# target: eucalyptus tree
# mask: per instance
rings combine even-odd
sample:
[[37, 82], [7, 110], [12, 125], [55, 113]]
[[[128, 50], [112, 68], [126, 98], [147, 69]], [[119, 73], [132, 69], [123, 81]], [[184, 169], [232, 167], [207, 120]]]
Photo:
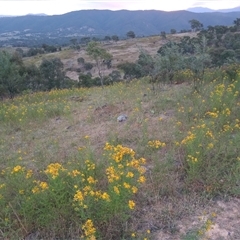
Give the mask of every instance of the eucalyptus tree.
[[192, 31], [198, 31], [203, 29], [203, 24], [197, 20], [195, 19], [191, 19], [193, 20], [189, 20], [189, 22], [191, 26]]
[[207, 39], [203, 36], [199, 43], [196, 43], [194, 46], [195, 52], [194, 50], [194, 55], [192, 55], [186, 58], [185, 62], [187, 62], [186, 66], [185, 67], [190, 69], [194, 74], [193, 81], [193, 86], [195, 90], [199, 90], [198, 87], [202, 84], [205, 70], [206, 68], [211, 66], [211, 62], [212, 62], [207, 45]]
[[20, 73], [22, 66], [19, 65], [17, 60], [16, 62], [9, 53], [5, 51], [0, 51], [0, 93], [1, 97], [8, 96], [6, 97], [12, 98], [18, 93], [22, 91], [25, 88], [23, 75], [21, 74]]
[[175, 73], [179, 70], [184, 68], [184, 57], [181, 49], [176, 43], [170, 42], [167, 45], [162, 48], [158, 50], [158, 53], [156, 57], [155, 64], [154, 69], [155, 67], [155, 71], [158, 71], [163, 82], [172, 82]]
[[43, 59], [43, 60], [40, 66], [40, 72], [42, 77], [43, 85], [44, 90], [50, 90], [55, 88], [58, 89], [62, 88], [64, 84], [65, 77], [65, 73], [63, 69], [63, 64], [59, 58], [56, 58], [52, 59]]
[[234, 22], [233, 22], [237, 29], [238, 32], [240, 29], [240, 18], [236, 18], [238, 19], [234, 20]]
[[155, 90], [155, 86], [157, 71], [155, 67], [155, 58], [145, 51], [143, 50], [141, 50], [139, 55], [137, 63], [141, 66], [141, 75], [144, 76], [148, 76], [150, 77], [150, 81], [152, 85], [152, 89], [153, 91]]
[[101, 81], [101, 85], [103, 88], [104, 84], [103, 68], [105, 64], [105, 63], [111, 61], [112, 59], [112, 55], [105, 49], [101, 47], [100, 47], [99, 43], [92, 41], [90, 43], [89, 41], [86, 51], [90, 58], [92, 58], [95, 62], [96, 66], [98, 70], [98, 74]]

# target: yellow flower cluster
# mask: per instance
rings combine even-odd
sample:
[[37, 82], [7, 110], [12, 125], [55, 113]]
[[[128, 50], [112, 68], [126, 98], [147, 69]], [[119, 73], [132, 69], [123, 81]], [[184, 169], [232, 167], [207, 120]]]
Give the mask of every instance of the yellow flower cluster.
[[197, 162], [199, 160], [197, 158], [191, 155], [188, 155], [188, 160], [187, 161], [191, 160], [189, 161], [193, 162]]
[[234, 127], [235, 128], [240, 129], [240, 120], [238, 119], [235, 120], [236, 123]]
[[[132, 149], [118, 145], [115, 147], [106, 142], [105, 149], [107, 151], [109, 151], [110, 161], [110, 166], [106, 168], [106, 173], [109, 183], [111, 184], [113, 193], [119, 196], [121, 194], [127, 191], [131, 194], [136, 194], [138, 191], [137, 185], [143, 184], [146, 180], [144, 175], [146, 171], [144, 164], [146, 164], [146, 160], [143, 158], [135, 159], [135, 153]], [[135, 202], [129, 199], [128, 206], [131, 210], [135, 208]], [[157, 144], [162, 146], [166, 145], [162, 143], [159, 144], [160, 140]]]
[[118, 173], [118, 172], [113, 166], [109, 166], [106, 170], [107, 178], [108, 176], [108, 181], [111, 183], [115, 181], [118, 181], [120, 178], [121, 173]]
[[86, 160], [85, 163], [87, 167], [87, 169], [88, 171], [93, 170], [95, 169], [96, 165], [89, 160]]
[[213, 139], [214, 139], [214, 137], [212, 131], [208, 130], [205, 135], [208, 137], [209, 137]]
[[94, 184], [98, 181], [96, 180], [91, 176], [90, 175], [87, 179], [88, 183], [90, 184]]
[[82, 207], [83, 203], [84, 198], [83, 193], [79, 190], [77, 190], [74, 196], [74, 201], [75, 201], [79, 202]]
[[194, 133], [188, 132], [188, 134], [181, 142], [182, 145], [184, 145], [188, 143], [189, 142], [193, 141], [196, 137], [196, 135]]
[[153, 141], [149, 141], [148, 144], [149, 147], [159, 149], [157, 148], [164, 147], [167, 145], [163, 142], [158, 141], [160, 140], [151, 140]]
[[229, 108], [227, 108], [221, 112], [223, 113], [221, 114], [228, 116], [232, 113], [231, 112]]
[[95, 235], [96, 231], [96, 228], [95, 228], [93, 223], [91, 219], [88, 219], [85, 223], [84, 225], [83, 223], [82, 230], [83, 230], [85, 235], [87, 238], [87, 240], [94, 240], [96, 239], [94, 235]]
[[28, 170], [26, 175], [26, 179], [30, 178], [33, 174], [33, 171], [32, 170]]
[[218, 97], [222, 97], [223, 94], [225, 90], [225, 85], [223, 84], [220, 84], [216, 85], [215, 89], [210, 94], [211, 97], [218, 96]]
[[49, 188], [47, 182], [35, 181], [34, 182], [38, 185], [36, 186], [32, 189], [32, 193], [38, 193], [45, 190]]
[[23, 167], [19, 165], [18, 165], [13, 168], [11, 173], [13, 173], [11, 174], [17, 173], [24, 170], [24, 167]]
[[61, 164], [57, 163], [52, 163], [48, 165], [45, 171], [45, 173], [50, 174], [54, 180], [59, 174], [59, 171], [63, 171], [65, 170], [62, 166]]
[[133, 210], [134, 209], [136, 204], [135, 203], [133, 200], [129, 200], [128, 205], [131, 210]]
[[76, 177], [81, 174], [81, 172], [77, 170], [72, 170], [72, 171], [67, 174], [71, 176], [73, 177]]
[[207, 149], [211, 149], [215, 146], [214, 145], [213, 143], [209, 143], [207, 146]]
[[103, 192], [100, 190], [94, 191], [94, 190], [91, 186], [87, 185], [88, 186], [83, 187], [82, 192], [81, 190], [77, 190], [74, 196], [73, 200], [79, 204], [79, 205], [85, 207], [83, 208], [88, 208], [87, 204], [84, 203], [85, 198], [90, 197], [91, 197], [95, 200], [93, 201], [97, 201], [101, 199], [105, 201], [110, 202], [110, 197], [108, 193], [107, 192]]
[[205, 115], [207, 115], [213, 118], [218, 118], [218, 112], [212, 112], [208, 111], [208, 113], [207, 111]]
[[[125, 155], [126, 156], [133, 157], [135, 156], [135, 152], [131, 149], [123, 146], [122, 145], [118, 145], [111, 150], [113, 150], [112, 159], [114, 159], [114, 161], [118, 163], [122, 161]], [[107, 142], [106, 146], [108, 144]], [[107, 149], [107, 148], [108, 147], [104, 148]]]

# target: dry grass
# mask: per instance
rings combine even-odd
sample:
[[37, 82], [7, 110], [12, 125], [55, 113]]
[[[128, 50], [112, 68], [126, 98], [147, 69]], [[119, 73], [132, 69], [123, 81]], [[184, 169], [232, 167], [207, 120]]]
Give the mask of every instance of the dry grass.
[[[177, 41], [184, 36], [189, 36], [193, 37], [197, 33], [183, 33], [179, 34], [167, 35], [167, 39], [164, 39], [160, 36], [152, 36], [148, 37], [123, 40], [116, 42], [112, 41], [106, 42], [101, 42], [101, 47], [109, 51], [113, 56], [112, 64], [112, 68], [103, 70], [105, 75], [110, 74], [113, 70], [117, 70], [117, 65], [124, 62], [135, 62], [138, 58], [140, 50], [146, 50], [150, 55], [155, 55], [160, 47], [169, 41]], [[67, 70], [66, 74], [69, 78], [74, 80], [78, 80], [79, 72], [75, 71], [79, 66], [77, 60], [79, 57], [83, 57], [85, 60], [85, 62], [90, 62], [94, 63], [89, 57], [86, 53], [84, 45], [79, 51], [68, 48], [63, 48], [61, 52], [51, 53], [38, 55], [33, 57], [24, 58], [24, 63], [28, 65], [33, 64], [39, 66], [43, 58], [48, 59], [58, 57], [56, 58], [60, 58], [64, 65], [65, 70]], [[98, 76], [95, 66], [90, 72], [94, 77]]]

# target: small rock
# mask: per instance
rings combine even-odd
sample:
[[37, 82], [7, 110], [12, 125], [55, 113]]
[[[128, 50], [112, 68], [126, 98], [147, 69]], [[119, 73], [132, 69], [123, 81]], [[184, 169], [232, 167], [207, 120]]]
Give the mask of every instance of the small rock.
[[127, 120], [127, 115], [123, 114], [119, 116], [118, 116], [117, 120], [118, 122], [122, 122]]

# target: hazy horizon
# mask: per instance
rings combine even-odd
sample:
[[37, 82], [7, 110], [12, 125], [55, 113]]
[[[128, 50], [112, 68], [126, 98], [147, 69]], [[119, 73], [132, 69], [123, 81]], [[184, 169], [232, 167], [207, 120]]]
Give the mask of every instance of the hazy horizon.
[[80, 10], [88, 10], [92, 9], [105, 10], [147, 10], [157, 10], [168, 11], [185, 10], [191, 8], [198, 7], [209, 8], [215, 10], [228, 9], [240, 6], [239, 1], [234, 0], [230, 1], [222, 0], [216, 0], [202, 1], [192, 0], [178, 1], [178, 2], [170, 0], [166, 1], [162, 1], [148, 0], [147, 2], [142, 0], [127, 1], [125, 0], [112, 1], [106, 0], [105, 1], [99, 0], [92, 1], [90, 0], [71, 0], [67, 1], [47, 0], [39, 0], [33, 1], [17, 0], [0, 0], [0, 15], [11, 16], [18, 16], [30, 14], [36, 14], [57, 15]]

